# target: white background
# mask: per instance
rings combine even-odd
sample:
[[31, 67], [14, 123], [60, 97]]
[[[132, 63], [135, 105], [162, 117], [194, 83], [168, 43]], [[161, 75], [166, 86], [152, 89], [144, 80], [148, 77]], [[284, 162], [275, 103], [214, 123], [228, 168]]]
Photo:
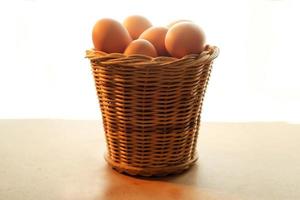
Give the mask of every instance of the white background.
[[165, 25], [175, 20], [182, 19], [190, 19], [203, 28], [207, 36], [207, 43], [218, 46], [221, 52], [215, 62], [212, 75], [204, 104], [202, 120], [207, 121], [277, 121], [300, 122], [300, 58], [299, 54], [300, 40], [299, 22], [300, 16], [300, 3], [296, 0], [213, 0], [206, 1], [188, 0], [181, 1], [141, 0], [90, 0], [80, 1], [36, 0], [0, 1], [0, 118], [41, 118], [96, 119], [100, 118], [100, 113], [91, 72], [88, 60], [84, 58], [86, 49], [92, 48], [91, 37], [91, 30], [95, 21], [103, 17], [109, 17], [122, 21], [127, 15], [138, 14], [143, 15], [152, 21], [154, 25]]

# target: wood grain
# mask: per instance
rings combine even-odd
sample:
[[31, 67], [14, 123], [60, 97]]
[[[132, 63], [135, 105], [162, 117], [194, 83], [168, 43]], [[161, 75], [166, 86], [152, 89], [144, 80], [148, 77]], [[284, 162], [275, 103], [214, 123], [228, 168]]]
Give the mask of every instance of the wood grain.
[[199, 159], [196, 165], [186, 172], [178, 176], [171, 176], [163, 178], [141, 179], [120, 174], [109, 168], [104, 160], [104, 153], [106, 149], [103, 130], [100, 121], [38, 120], [0, 120], [0, 200], [119, 200], [123, 199], [130, 200], [146, 200], [150, 199], [163, 200], [253, 200], [295, 200], [300, 199], [300, 125], [295, 125], [284, 123], [203, 123], [200, 132], [198, 143]]

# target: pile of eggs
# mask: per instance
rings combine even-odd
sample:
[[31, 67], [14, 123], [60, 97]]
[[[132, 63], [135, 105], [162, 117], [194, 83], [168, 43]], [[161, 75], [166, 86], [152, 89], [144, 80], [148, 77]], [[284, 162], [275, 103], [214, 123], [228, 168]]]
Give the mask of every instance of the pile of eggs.
[[153, 57], [162, 56], [170, 56], [178, 58], [181, 58], [189, 54], [198, 54], [203, 51], [205, 43], [205, 35], [201, 28], [192, 22], [187, 20], [181, 20], [173, 22], [165, 27], [158, 27], [152, 26], [151, 22], [144, 17], [135, 15], [126, 18], [122, 24], [115, 20], [107, 18], [101, 19], [95, 23], [92, 33], [92, 38], [95, 49], [101, 51], [108, 53], [122, 53], [126, 55], [130, 55], [139, 54]]

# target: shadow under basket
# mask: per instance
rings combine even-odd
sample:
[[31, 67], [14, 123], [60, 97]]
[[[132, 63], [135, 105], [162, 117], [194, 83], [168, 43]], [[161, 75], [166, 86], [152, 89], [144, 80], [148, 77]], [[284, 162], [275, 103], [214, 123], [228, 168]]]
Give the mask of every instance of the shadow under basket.
[[92, 50], [87, 51], [86, 57], [90, 59], [102, 115], [108, 151], [105, 157], [106, 161], [115, 169], [120, 172], [132, 175], [145, 176], [159, 176], [179, 173], [189, 168], [197, 159], [196, 149], [202, 104], [210, 74], [213, 60], [218, 56], [218, 48], [213, 46], [207, 46], [201, 54], [192, 54], [179, 59], [168, 57], [161, 57], [153, 58], [141, 55], [126, 56], [118, 53], [107, 54], [103, 52]]

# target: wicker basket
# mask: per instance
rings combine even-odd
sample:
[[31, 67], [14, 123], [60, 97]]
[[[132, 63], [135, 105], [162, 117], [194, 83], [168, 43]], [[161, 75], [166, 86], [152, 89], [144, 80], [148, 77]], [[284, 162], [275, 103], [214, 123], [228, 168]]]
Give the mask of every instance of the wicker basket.
[[197, 160], [196, 149], [197, 139], [200, 121], [201, 108], [211, 69], [213, 59], [218, 56], [218, 47], [207, 46], [201, 55], [193, 54], [180, 59], [168, 57], [161, 57], [153, 58], [141, 55], [127, 56], [115, 53], [109, 54], [88, 49], [86, 57], [90, 59], [101, 109], [108, 150], [106, 157], [107, 162], [118, 171], [132, 175], [151, 176], [156, 176], [179, 173], [188, 168]]

